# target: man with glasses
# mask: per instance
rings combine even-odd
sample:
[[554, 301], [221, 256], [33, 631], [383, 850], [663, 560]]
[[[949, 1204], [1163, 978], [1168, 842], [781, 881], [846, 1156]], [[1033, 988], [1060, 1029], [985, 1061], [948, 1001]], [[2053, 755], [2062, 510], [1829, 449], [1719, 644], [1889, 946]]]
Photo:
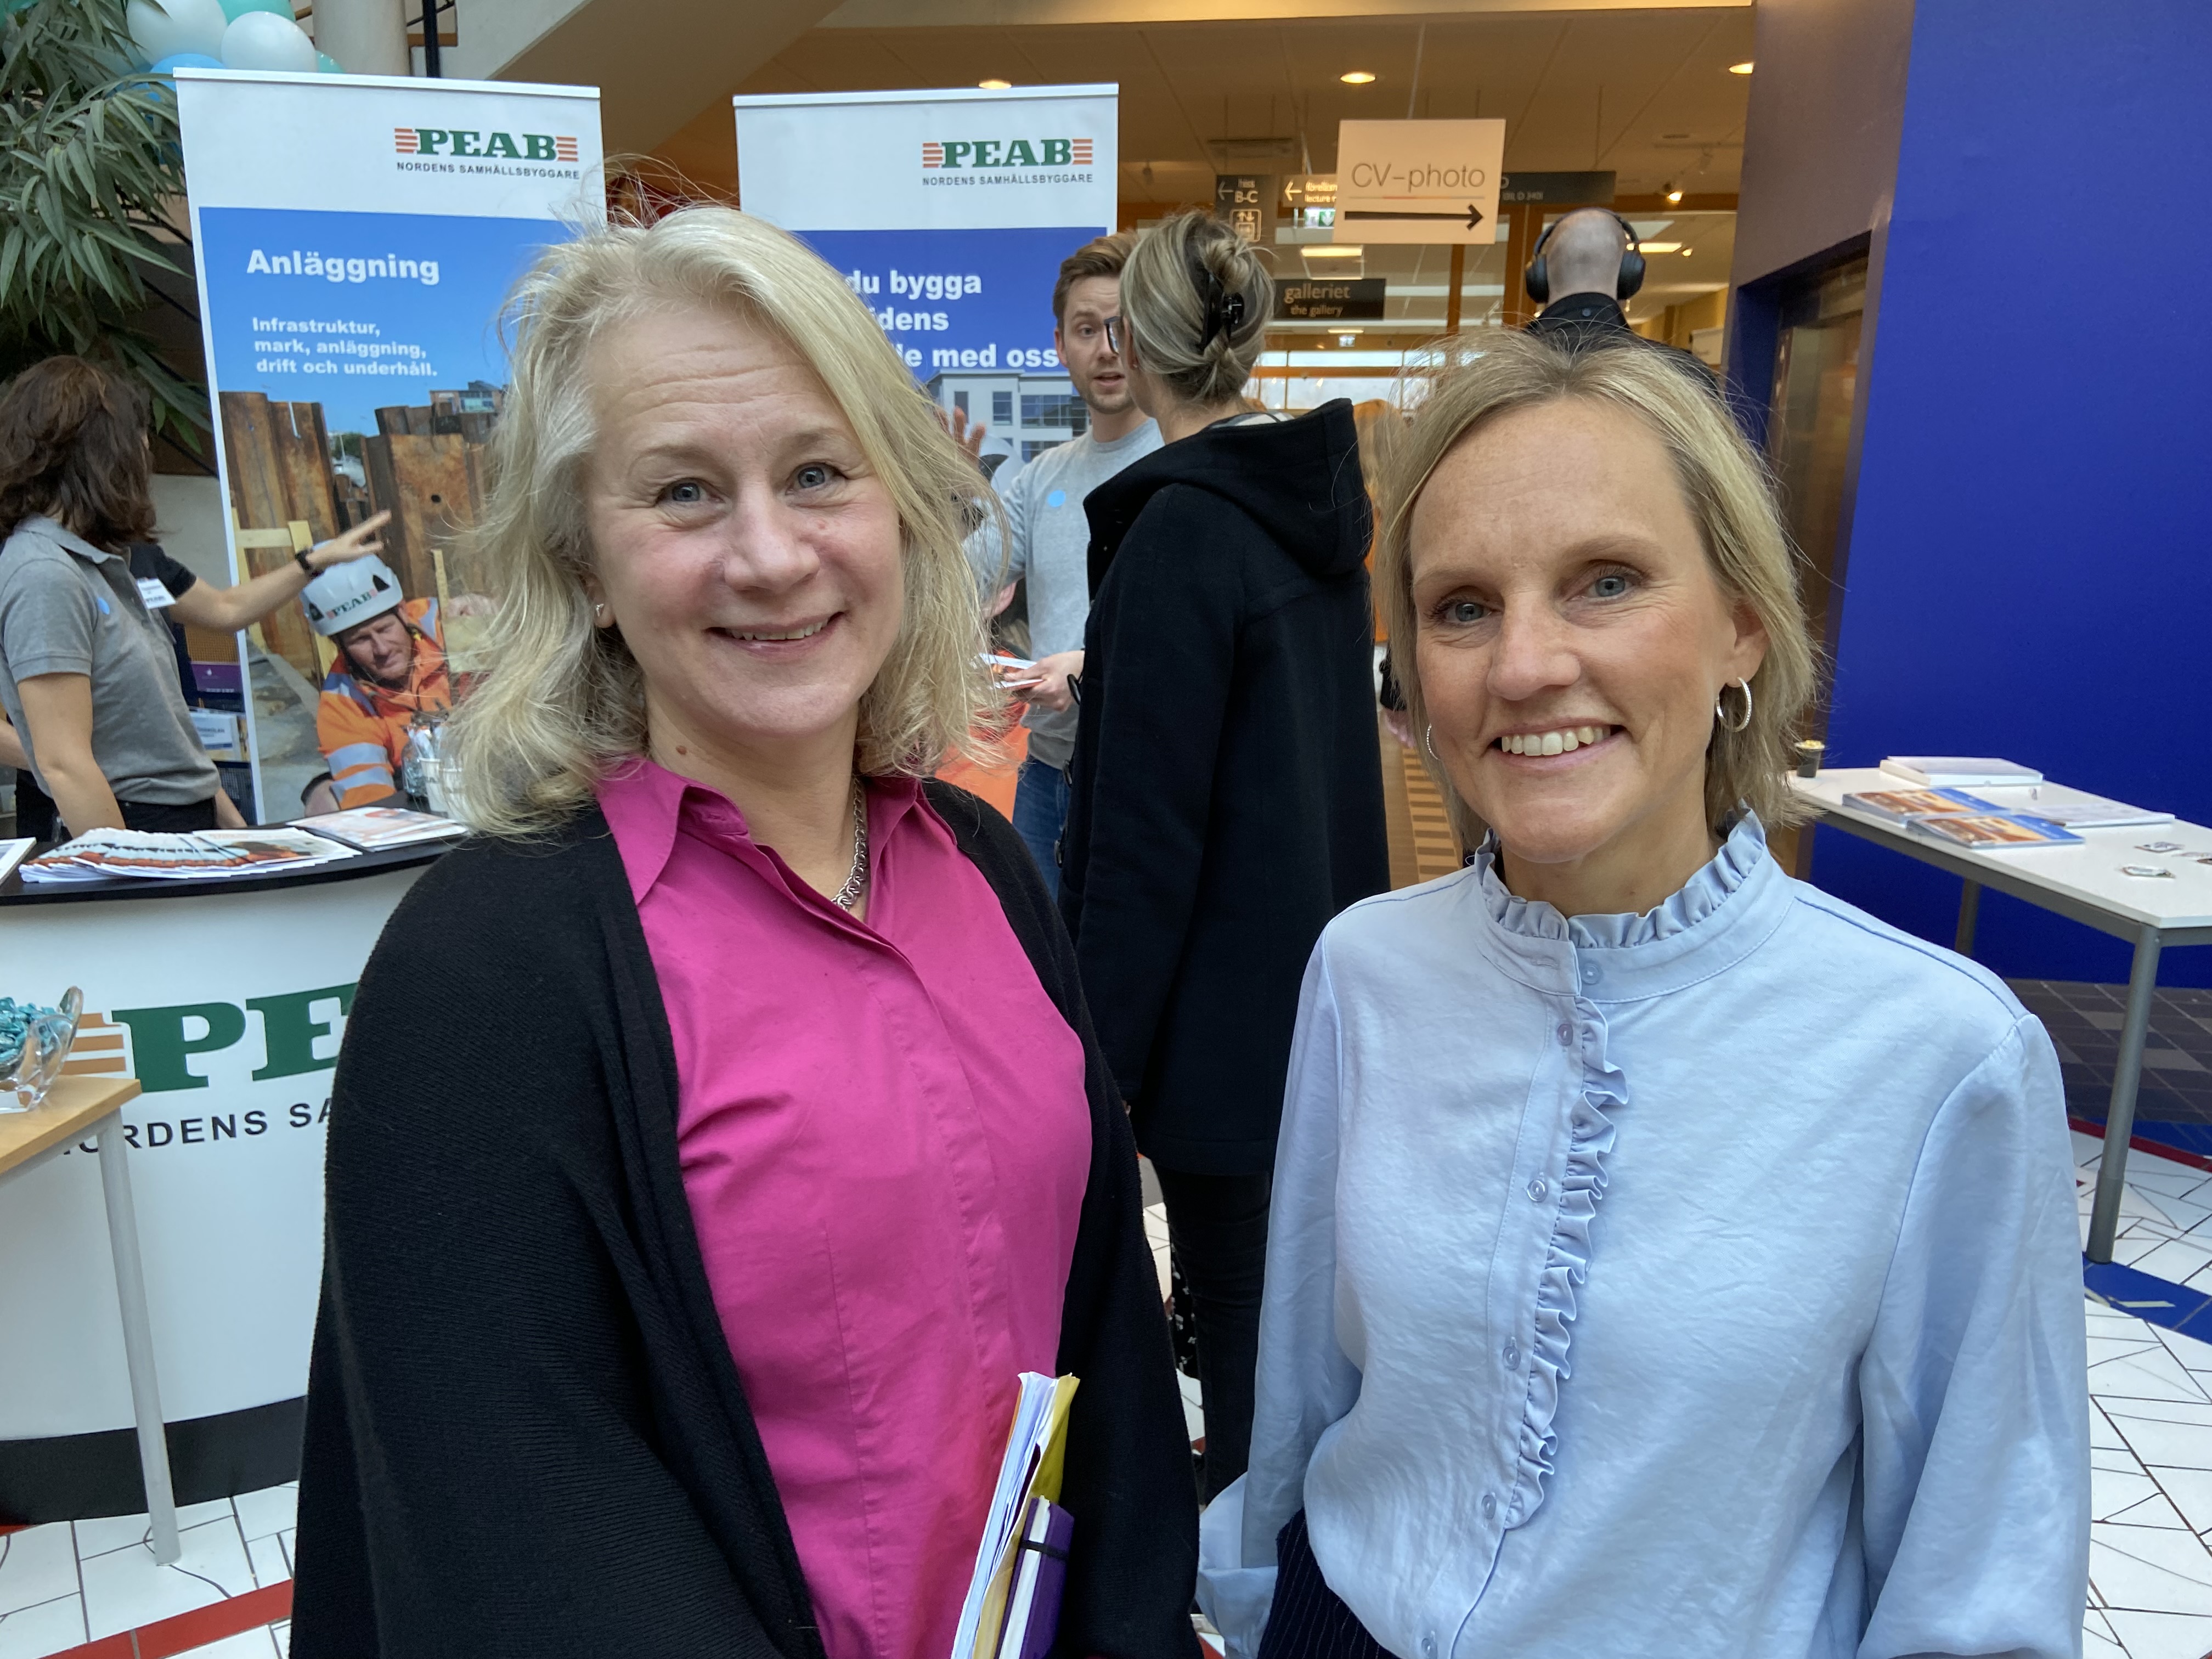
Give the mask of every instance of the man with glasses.
[[[1072, 682], [1080, 678], [1090, 598], [1085, 497], [1101, 483], [1160, 446], [1158, 428], [1133, 403], [1118, 342], [1109, 340], [1106, 322], [1119, 316], [1119, 277], [1134, 238], [1125, 234], [1097, 238], [1063, 260], [1053, 295], [1056, 350], [1088, 412], [1087, 431], [1024, 465], [1000, 491], [1008, 529], [1005, 543], [986, 528], [969, 542], [969, 558], [988, 592], [1025, 579], [1034, 667], [1005, 674], [1027, 703], [1028, 751], [1018, 781], [1013, 822], [1056, 897], [1059, 880], [1057, 847], [1068, 803], [1067, 769], [1074, 744], [1077, 720]], [[965, 439], [965, 416], [954, 415], [955, 435]]]

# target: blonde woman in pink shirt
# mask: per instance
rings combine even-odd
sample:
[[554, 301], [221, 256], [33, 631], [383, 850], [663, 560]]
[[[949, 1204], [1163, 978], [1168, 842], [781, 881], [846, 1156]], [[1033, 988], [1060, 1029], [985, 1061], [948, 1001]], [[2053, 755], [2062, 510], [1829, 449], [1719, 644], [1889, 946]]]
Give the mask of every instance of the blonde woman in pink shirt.
[[514, 362], [481, 541], [502, 592], [483, 678], [455, 720], [473, 838], [426, 873], [395, 915], [361, 981], [336, 1081], [328, 1152], [328, 1246], [303, 1453], [292, 1650], [298, 1656], [947, 1659], [1022, 1370], [1079, 1374], [1064, 1500], [1076, 1519], [1058, 1653], [1191, 1659], [1195, 1500], [1127, 1126], [1085, 1015], [1069, 946], [1030, 857], [1003, 818], [930, 775], [987, 707], [980, 620], [960, 538], [988, 496], [862, 303], [811, 252], [757, 218], [700, 208], [551, 249], [518, 291]]

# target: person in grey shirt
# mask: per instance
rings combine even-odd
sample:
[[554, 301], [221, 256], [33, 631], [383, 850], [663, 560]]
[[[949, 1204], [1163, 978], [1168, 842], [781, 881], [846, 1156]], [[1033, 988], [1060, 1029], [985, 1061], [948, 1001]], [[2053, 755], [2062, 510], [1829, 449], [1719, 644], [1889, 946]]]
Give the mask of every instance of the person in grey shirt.
[[[1077, 717], [1070, 682], [1080, 677], [1090, 599], [1085, 498], [1092, 489], [1161, 445], [1158, 429], [1132, 400], [1123, 362], [1108, 343], [1105, 320], [1119, 313], [1119, 276], [1133, 238], [1121, 234], [1094, 240], [1063, 260], [1054, 289], [1055, 348], [1090, 416], [1087, 431], [1025, 465], [1000, 491], [1007, 526], [1004, 542], [988, 528], [971, 537], [968, 552], [987, 592], [1025, 580], [1034, 668], [1006, 673], [1027, 702], [1028, 750], [1018, 781], [1013, 823], [1056, 898], [1059, 878], [1057, 847], [1069, 799], [1066, 770], [1074, 746]], [[951, 416], [956, 436], [970, 442], [963, 414]]]
[[331, 541], [295, 554], [294, 564], [220, 590], [191, 579], [134, 574], [132, 552], [154, 537], [149, 458], [143, 399], [130, 382], [80, 358], [57, 356], [24, 370], [0, 397], [0, 760], [31, 775], [72, 836], [104, 829], [185, 831], [241, 825], [193, 728], [179, 684], [174, 640], [158, 609], [190, 625], [234, 632], [293, 600], [322, 568], [374, 551], [384, 514]]

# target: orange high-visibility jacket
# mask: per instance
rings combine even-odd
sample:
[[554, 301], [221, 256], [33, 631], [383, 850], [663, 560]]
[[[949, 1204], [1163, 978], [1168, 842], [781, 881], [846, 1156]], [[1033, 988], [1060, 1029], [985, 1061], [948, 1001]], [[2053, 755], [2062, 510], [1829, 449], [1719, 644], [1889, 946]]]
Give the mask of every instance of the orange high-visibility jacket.
[[342, 650], [323, 684], [317, 714], [318, 744], [329, 764], [341, 808], [366, 805], [397, 791], [410, 722], [417, 711], [444, 712], [452, 707], [452, 692], [443, 643], [437, 600], [405, 601], [398, 609], [413, 637], [414, 655], [406, 684], [390, 688], [356, 677]]

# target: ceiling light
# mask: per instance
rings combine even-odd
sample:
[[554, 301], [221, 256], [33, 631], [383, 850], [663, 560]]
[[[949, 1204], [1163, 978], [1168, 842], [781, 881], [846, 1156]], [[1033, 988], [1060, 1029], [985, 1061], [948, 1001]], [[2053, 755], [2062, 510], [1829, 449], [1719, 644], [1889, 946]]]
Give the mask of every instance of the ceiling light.
[[1344, 347], [1353, 346], [1358, 337], [1358, 331], [1352, 331], [1340, 333], [1337, 337], [1339, 345]]
[[981, 80], [977, 84], [980, 89], [999, 90], [1010, 89], [1012, 82], [1004, 79], [994, 78]]
[[1364, 245], [1316, 244], [1304, 246], [1301, 251], [1304, 258], [1310, 261], [1316, 259], [1360, 259], [1364, 255]]
[[1686, 246], [1680, 248], [1680, 252], [1683, 257], [1689, 257], [1693, 254], [1694, 249]]
[[1684, 193], [1679, 185], [1669, 182], [1666, 186], [1663, 192], [1663, 198], [1669, 204], [1678, 204], [1682, 201]]
[[1754, 64], [1751, 60], [1728, 65], [1728, 72], [1737, 76], [1750, 76], [1753, 71]]
[[1377, 78], [1374, 73], [1364, 70], [1352, 70], [1345, 73], [1339, 77], [1343, 83], [1356, 85], [1365, 85], [1374, 82]]
[[1639, 244], [1639, 251], [1646, 255], [1674, 253], [1682, 251], [1682, 245], [1676, 241], [1643, 240]]

